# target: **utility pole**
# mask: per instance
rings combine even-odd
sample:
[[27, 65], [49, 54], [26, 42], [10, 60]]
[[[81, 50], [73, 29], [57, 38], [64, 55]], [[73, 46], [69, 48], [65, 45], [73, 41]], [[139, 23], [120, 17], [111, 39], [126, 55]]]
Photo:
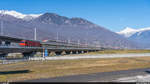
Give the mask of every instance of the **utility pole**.
[[88, 31], [86, 34], [86, 44], [88, 47]]
[[1, 37], [3, 34], [3, 21], [1, 21]]
[[57, 42], [59, 38], [58, 37], [58, 31], [57, 33], [56, 40]]
[[37, 31], [35, 27], [34, 32], [34, 40], [37, 40], [37, 34], [36, 36]]
[[70, 38], [68, 38], [68, 43], [70, 43]]
[[[1, 31], [0, 32], [2, 36], [3, 34], [3, 21], [1, 19]], [[4, 13], [3, 12], [5, 11], [2, 11], [1, 18], [5, 15], [3, 15]]]
[[78, 47], [80, 44], [80, 40], [78, 40]]

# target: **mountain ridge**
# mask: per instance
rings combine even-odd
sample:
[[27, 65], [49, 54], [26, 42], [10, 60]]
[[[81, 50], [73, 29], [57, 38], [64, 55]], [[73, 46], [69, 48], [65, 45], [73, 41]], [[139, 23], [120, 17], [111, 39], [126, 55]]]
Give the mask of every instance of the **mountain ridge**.
[[0, 15], [0, 21], [3, 21], [4, 29], [4, 34], [6, 35], [24, 38], [29, 39], [33, 39], [34, 37], [34, 28], [38, 29], [37, 30], [37, 39], [39, 40], [43, 40], [52, 39], [56, 40], [57, 35], [58, 36], [60, 41], [61, 40], [65, 41], [69, 40], [72, 42], [78, 42], [80, 39], [80, 43], [89, 44], [97, 46], [112, 48], [137, 48], [137, 46], [133, 43], [129, 41], [125, 38], [105, 28], [95, 24], [85, 19], [81, 18], [70, 18], [56, 14], [52, 13], [45, 13], [36, 18], [31, 20], [25, 20], [11, 16], [12, 15], [3, 15], [5, 16]]
[[134, 29], [132, 28], [128, 29], [130, 28], [125, 28], [125, 29], [119, 32], [116, 32], [119, 34], [123, 36], [128, 39], [128, 40], [133, 41], [139, 45], [144, 48], [150, 48], [150, 37], [149, 39], [150, 35], [150, 27], [145, 27], [147, 28]]
[[119, 32], [116, 33], [126, 36], [124, 37], [129, 37], [133, 35], [134, 33], [141, 32], [145, 31], [150, 30], [150, 27], [143, 28], [137, 29], [132, 28], [128, 27], [126, 27], [126, 28]]
[[11, 10], [12, 11], [4, 10], [0, 10], [0, 14], [3, 15], [10, 15], [17, 18], [25, 20], [30, 20], [38, 17], [43, 14], [24, 14]]

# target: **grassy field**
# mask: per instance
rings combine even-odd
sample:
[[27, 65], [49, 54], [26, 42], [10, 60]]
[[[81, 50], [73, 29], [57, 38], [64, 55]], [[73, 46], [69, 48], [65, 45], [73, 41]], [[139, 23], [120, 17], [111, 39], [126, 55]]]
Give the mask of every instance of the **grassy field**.
[[104, 51], [93, 52], [85, 53], [88, 54], [121, 54], [134, 53], [150, 53], [150, 50], [102, 50]]
[[131, 58], [116, 58], [106, 59], [107, 58], [100, 59], [89, 59], [71, 60], [64, 60], [46, 61], [34, 61], [22, 62], [13, 64], [9, 64], [5, 65], [0, 64], [0, 80], [1, 82], [10, 81], [17, 81], [33, 79], [45, 78], [63, 76], [68, 75], [83, 74], [101, 72], [107, 72], [111, 71], [124, 70], [140, 68], [146, 68], [150, 67], [150, 57], [136, 57]]
[[[75, 55], [77, 54], [69, 54], [70, 56], [74, 56], [87, 55], [94, 55], [107, 54], [122, 54], [135, 53], [150, 53], [150, 50], [103, 50], [101, 51], [91, 52]], [[66, 56], [68, 55], [63, 55]]]

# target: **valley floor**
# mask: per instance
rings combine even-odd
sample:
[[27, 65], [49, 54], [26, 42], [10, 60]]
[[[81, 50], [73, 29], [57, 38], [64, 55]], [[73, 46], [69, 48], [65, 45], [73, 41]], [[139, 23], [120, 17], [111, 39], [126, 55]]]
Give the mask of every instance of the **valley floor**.
[[130, 57], [150, 57], [150, 53], [129, 53], [125, 54], [95, 54], [91, 55], [93, 54], [88, 54], [74, 55], [59, 56], [48, 57], [42, 58], [44, 57], [31, 57], [30, 60], [68, 60], [83, 59], [88, 59], [103, 58], [115, 58]]
[[32, 80], [27, 80], [23, 82], [150, 82], [149, 77], [150, 79], [150, 68], [142, 68], [144, 69], [139, 69], [123, 70], [119, 71], [105, 72], [101, 72], [89, 74], [82, 74], [78, 75], [66, 76], [59, 77], [49, 78], [38, 79]]
[[91, 59], [89, 58], [85, 59], [71, 60], [47, 60], [31, 61], [21, 62], [10, 64], [0, 64], [0, 81], [4, 82], [7, 81], [19, 81], [35, 79], [48, 78], [55, 77], [72, 75], [85, 74], [95, 73], [102, 72], [109, 72], [116, 71], [133, 69], [146, 68], [150, 68], [150, 55], [148, 56], [128, 57], [108, 58], [95, 58]]

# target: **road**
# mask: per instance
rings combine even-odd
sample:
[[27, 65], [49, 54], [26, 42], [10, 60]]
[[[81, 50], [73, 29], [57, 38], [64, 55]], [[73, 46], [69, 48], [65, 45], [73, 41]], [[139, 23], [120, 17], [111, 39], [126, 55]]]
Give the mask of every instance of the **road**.
[[[27, 80], [23, 82], [117, 82], [122, 81], [120, 78], [127, 78], [128, 76], [128, 79], [124, 80], [124, 81], [135, 82], [131, 80], [130, 81], [129, 77], [137, 76], [140, 77], [138, 76], [150, 75], [150, 71], [149, 73], [150, 67], [149, 69], [147, 68], [143, 68], [145, 69], [140, 69], [124, 70], [120, 71], [108, 72], [104, 72], [89, 74], [76, 75], [70, 76], [57, 77], [53, 78], [40, 79], [32, 80]], [[149, 81], [149, 78], [148, 79]]]
[[[73, 55], [59, 56], [45, 57], [46, 58], [40, 57], [30, 57], [29, 60], [71, 60], [80, 59], [95, 58], [111, 58], [126, 57], [143, 57], [150, 56], [150, 53], [131, 53], [127, 54], [105, 54], [91, 55], [75, 55], [71, 56]], [[28, 59], [26, 59], [22, 58], [24, 59], [19, 59], [7, 60], [3, 60], [3, 63], [0, 63], [1, 64], [6, 64], [20, 62], [24, 61], [28, 61]]]
[[78, 59], [92, 58], [112, 58], [125, 57], [141, 57], [150, 56], [150, 53], [130, 53], [128, 54], [105, 54], [91, 55], [79, 55], [73, 56], [69, 55], [65, 56], [60, 56], [46, 57], [45, 58], [39, 57], [33, 57], [29, 59], [31, 60], [44, 60], [42, 59], [51, 60], [69, 60], [73, 59], [71, 60]]
[[1, 64], [8, 64], [20, 62], [27, 61], [29, 60], [26, 58], [13, 58], [11, 59], [1, 59], [0, 65]]

